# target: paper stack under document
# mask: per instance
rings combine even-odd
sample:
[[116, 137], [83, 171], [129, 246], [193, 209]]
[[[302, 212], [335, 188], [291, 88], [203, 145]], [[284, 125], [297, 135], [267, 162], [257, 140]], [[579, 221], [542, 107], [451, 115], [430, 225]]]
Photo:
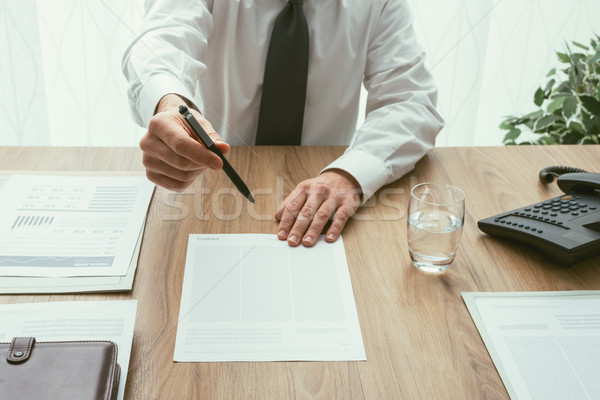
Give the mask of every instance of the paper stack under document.
[[[0, 304], [0, 342], [9, 343], [13, 337], [35, 337], [37, 342], [58, 341], [110, 340], [116, 343], [118, 347], [117, 361], [121, 368], [120, 382], [117, 400], [123, 400], [128, 372], [133, 336], [137, 304], [135, 300], [117, 301], [42, 302], [23, 304]], [[0, 399], [11, 399], [10, 393], [0, 393]], [[32, 380], [38, 379], [38, 376], [31, 376]], [[66, 363], [71, 360], [61, 360]]]
[[142, 176], [120, 175], [105, 176], [96, 175], [76, 176], [14, 174], [0, 177], [0, 276], [0, 293], [43, 293], [124, 291], [131, 289], [136, 267], [147, 210], [155, 187]]
[[538, 292], [462, 293], [465, 302], [510, 396], [514, 400], [542, 399], [546, 400], [583, 399], [600, 399], [600, 381], [598, 371], [600, 356], [600, 291], [562, 291], [558, 292]]

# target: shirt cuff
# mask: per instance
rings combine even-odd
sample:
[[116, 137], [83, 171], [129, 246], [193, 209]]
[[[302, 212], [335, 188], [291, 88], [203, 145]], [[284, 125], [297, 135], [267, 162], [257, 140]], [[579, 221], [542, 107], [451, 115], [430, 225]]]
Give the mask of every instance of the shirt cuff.
[[180, 80], [168, 74], [162, 74], [160, 75], [155, 75], [145, 82], [139, 97], [138, 109], [143, 123], [145, 127], [148, 127], [149, 121], [153, 117], [157, 105], [161, 98], [168, 94], [176, 94], [186, 98], [195, 105], [198, 105], [193, 100], [192, 94]]
[[380, 159], [366, 152], [359, 150], [348, 150], [340, 157], [330, 164], [319, 173], [332, 169], [340, 169], [345, 171], [354, 177], [361, 187], [362, 193], [362, 205], [381, 187], [386, 184], [392, 173], [387, 168]]

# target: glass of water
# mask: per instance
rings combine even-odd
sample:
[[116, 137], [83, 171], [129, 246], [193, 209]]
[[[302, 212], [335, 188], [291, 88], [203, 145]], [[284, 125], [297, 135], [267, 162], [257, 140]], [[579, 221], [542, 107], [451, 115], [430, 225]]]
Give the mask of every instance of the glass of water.
[[463, 191], [452, 185], [440, 183], [422, 183], [413, 187], [411, 191], [408, 208], [407, 229], [408, 246], [411, 259], [414, 266], [421, 270], [429, 272], [440, 272], [446, 270], [451, 264], [454, 259], [461, 237], [465, 212], [465, 195]]

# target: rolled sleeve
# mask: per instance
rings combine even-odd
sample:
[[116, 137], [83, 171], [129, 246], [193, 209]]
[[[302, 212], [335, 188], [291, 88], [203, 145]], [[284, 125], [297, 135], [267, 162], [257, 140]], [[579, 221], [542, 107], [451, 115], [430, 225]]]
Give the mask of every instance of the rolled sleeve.
[[159, 101], [164, 95], [173, 93], [182, 96], [200, 110], [203, 108], [203, 102], [199, 95], [197, 88], [198, 78], [208, 69], [203, 61], [207, 45], [213, 26], [212, 17], [206, 1], [186, 0], [178, 0], [174, 3], [167, 0], [148, 0], [146, 4], [147, 12], [142, 23], [142, 32], [125, 51], [122, 62], [122, 70], [129, 83], [128, 96], [133, 118], [140, 125], [147, 126]]
[[379, 158], [361, 150], [355, 150], [349, 149], [340, 157], [323, 169], [320, 173], [333, 169], [340, 169], [345, 171], [354, 177], [359, 184], [362, 192], [362, 203], [366, 202], [377, 190], [387, 182], [391, 174], [391, 172]]
[[425, 67], [424, 54], [416, 42], [407, 3], [403, 1], [388, 1], [374, 23], [370, 37], [364, 79], [364, 85], [368, 92], [367, 103], [367, 115], [365, 121], [356, 131], [348, 149], [340, 158], [325, 169], [339, 168], [353, 175], [363, 189], [363, 201], [365, 201], [381, 187], [398, 179], [410, 171], [423, 156], [434, 147], [436, 137], [443, 126], [443, 120], [435, 108], [437, 100], [437, 89], [430, 74]]
[[139, 101], [137, 108], [139, 111], [144, 128], [148, 126], [150, 120], [154, 114], [156, 106], [162, 97], [171, 93], [179, 95], [189, 100], [202, 112], [202, 105], [194, 96], [191, 92], [181, 81], [181, 80], [166, 74], [161, 75], [156, 75], [151, 78], [145, 83], [140, 92]]

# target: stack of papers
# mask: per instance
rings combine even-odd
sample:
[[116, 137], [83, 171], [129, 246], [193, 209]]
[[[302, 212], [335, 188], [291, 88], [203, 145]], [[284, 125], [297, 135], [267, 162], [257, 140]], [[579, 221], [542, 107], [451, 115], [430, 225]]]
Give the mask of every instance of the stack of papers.
[[[10, 342], [13, 337], [35, 337], [37, 342], [60, 341], [95, 340], [110, 340], [116, 343], [118, 347], [117, 361], [121, 368], [119, 390], [117, 400], [123, 400], [128, 371], [134, 328], [137, 303], [134, 299], [125, 301], [94, 301], [17, 304], [0, 305], [0, 342]], [[9, 399], [11, 394], [6, 394]]]
[[600, 380], [598, 374], [600, 355], [600, 291], [565, 291], [561, 292], [469, 293], [462, 293], [465, 302], [511, 398], [520, 400], [533, 399], [556, 400], [571, 399], [600, 399]]
[[62, 176], [14, 174], [0, 178], [0, 276], [0, 293], [41, 293], [122, 291], [131, 289], [136, 268], [146, 215], [154, 187], [145, 177], [121, 175], [107, 176]]

